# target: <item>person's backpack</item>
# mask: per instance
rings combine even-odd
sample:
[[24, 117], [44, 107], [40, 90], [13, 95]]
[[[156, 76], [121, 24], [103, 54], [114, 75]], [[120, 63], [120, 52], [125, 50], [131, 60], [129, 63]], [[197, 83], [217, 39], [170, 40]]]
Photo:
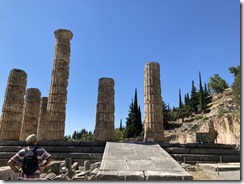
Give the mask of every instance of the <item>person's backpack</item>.
[[33, 150], [29, 149], [31, 150], [26, 150], [25, 152], [22, 168], [23, 172], [27, 175], [32, 175], [38, 168], [39, 167], [38, 162], [36, 151], [38, 147], [35, 147]]

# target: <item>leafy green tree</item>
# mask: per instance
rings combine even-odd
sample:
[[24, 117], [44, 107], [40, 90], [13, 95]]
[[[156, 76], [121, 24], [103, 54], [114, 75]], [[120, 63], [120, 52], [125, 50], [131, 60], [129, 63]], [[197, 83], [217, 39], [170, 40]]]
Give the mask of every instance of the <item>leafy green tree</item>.
[[191, 112], [196, 113], [198, 112], [199, 98], [199, 96], [196, 88], [194, 84], [194, 80], [192, 80], [192, 84], [191, 95], [191, 101], [190, 99], [191, 103]]
[[240, 65], [236, 66], [238, 67], [229, 67], [230, 74], [231, 72], [234, 76], [234, 81], [231, 87], [232, 87], [233, 92], [234, 100], [239, 107], [241, 102], [240, 96], [242, 95], [240, 95], [241, 91], [241, 74]]
[[175, 121], [179, 118], [178, 115], [178, 109], [174, 107], [173, 107], [171, 111], [170, 109], [170, 119], [171, 121]]
[[115, 136], [115, 141], [119, 142], [117, 141], [123, 141], [124, 139], [123, 134], [124, 136], [123, 129], [121, 132], [121, 130], [117, 128], [114, 130]]
[[225, 80], [221, 78], [218, 74], [214, 74], [214, 75], [212, 78], [211, 76], [208, 84], [208, 88], [210, 89], [211, 93], [219, 93], [223, 92], [227, 87], [228, 89], [228, 85]]
[[190, 106], [186, 106], [184, 105], [183, 107], [178, 109], [178, 118], [182, 119], [183, 123], [184, 122], [184, 118], [189, 117], [191, 114], [191, 110]]
[[74, 133], [72, 135], [72, 139], [76, 140], [77, 138], [77, 132], [75, 130]]
[[86, 141], [90, 141], [94, 139], [94, 133], [93, 135], [91, 131], [88, 132], [86, 129], [82, 129], [81, 131], [74, 131], [73, 136], [72, 134], [72, 139], [75, 140]]
[[240, 65], [236, 66], [238, 67], [229, 67], [229, 69], [230, 73], [234, 75], [235, 78], [238, 74], [240, 74], [241, 69], [240, 71]]

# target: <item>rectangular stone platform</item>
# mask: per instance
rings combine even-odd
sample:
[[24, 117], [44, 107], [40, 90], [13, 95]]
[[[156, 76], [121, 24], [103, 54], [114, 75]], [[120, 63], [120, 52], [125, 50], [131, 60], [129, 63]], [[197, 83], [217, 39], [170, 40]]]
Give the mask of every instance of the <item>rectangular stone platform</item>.
[[125, 143], [107, 142], [106, 145], [99, 173], [98, 174], [98, 179], [103, 180], [193, 180], [193, 177], [180, 166], [178, 162], [173, 159], [166, 151], [161, 148], [159, 144], [155, 143], [147, 143], [143, 142], [131, 143]]

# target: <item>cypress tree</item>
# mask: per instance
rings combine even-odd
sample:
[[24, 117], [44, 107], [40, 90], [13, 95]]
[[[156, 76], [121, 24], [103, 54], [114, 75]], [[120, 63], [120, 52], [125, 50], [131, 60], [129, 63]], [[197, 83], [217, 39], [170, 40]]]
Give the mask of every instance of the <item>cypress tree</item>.
[[134, 100], [132, 98], [132, 102], [130, 106], [129, 107], [129, 113], [127, 118], [126, 119], [126, 129], [125, 134], [127, 138], [132, 137], [134, 137], [140, 135], [142, 131], [142, 124], [141, 113], [140, 106], [138, 106], [137, 93], [137, 89], [135, 89]]
[[201, 74], [199, 71], [199, 98], [200, 112], [203, 112], [205, 108], [205, 98], [203, 89], [202, 85]]
[[138, 128], [139, 136], [141, 134], [142, 130], [142, 121], [141, 114], [140, 105], [138, 108], [138, 114], [137, 118], [138, 122]]
[[185, 104], [185, 106], [190, 106], [190, 99], [189, 94], [188, 92], [185, 96], [184, 102]]
[[120, 128], [119, 128], [121, 132], [123, 130], [122, 123], [122, 118], [120, 121]]
[[205, 98], [209, 96], [210, 95], [209, 90], [207, 87], [207, 85], [208, 84], [204, 83], [204, 94]]
[[134, 112], [136, 120], [134, 121], [136, 121], [135, 124], [136, 131], [136, 135], [140, 135], [142, 130], [142, 123], [141, 116], [140, 107], [138, 106], [137, 93], [137, 89], [135, 89], [134, 100], [134, 105], [133, 103], [134, 108]]
[[197, 91], [197, 90], [194, 84], [194, 80], [192, 80], [192, 84], [191, 95], [191, 110], [193, 113], [197, 113], [198, 111], [199, 97]]
[[133, 100], [132, 98], [132, 102], [129, 107], [129, 113], [127, 118], [126, 119], [126, 127], [125, 136], [128, 138], [135, 137], [136, 135], [136, 119], [134, 111], [134, 107]]
[[183, 106], [183, 104], [181, 96], [181, 90], [179, 88], [179, 108], [182, 108]]

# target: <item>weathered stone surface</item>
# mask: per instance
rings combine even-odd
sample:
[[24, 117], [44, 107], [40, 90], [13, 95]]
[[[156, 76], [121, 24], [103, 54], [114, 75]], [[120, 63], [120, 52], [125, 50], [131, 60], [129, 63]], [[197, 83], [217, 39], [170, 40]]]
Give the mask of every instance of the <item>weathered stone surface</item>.
[[9, 180], [17, 180], [18, 174], [19, 173], [14, 173], [9, 166], [5, 166], [7, 167], [0, 167], [0, 180], [6, 180], [4, 181]]
[[96, 140], [105, 141], [114, 141], [114, 113], [115, 109], [114, 104], [114, 80], [110, 78], [100, 78], [99, 81], [98, 94], [97, 105], [96, 116], [95, 137]]
[[144, 110], [145, 114], [144, 133], [144, 140], [147, 141], [163, 141], [164, 139], [163, 115], [162, 104], [161, 90], [160, 73], [160, 67], [159, 63], [153, 62], [149, 62], [145, 64], [144, 79]]
[[42, 97], [40, 103], [40, 108], [38, 122], [37, 135], [38, 141], [43, 140], [44, 140], [46, 136], [45, 137], [46, 133], [46, 130], [49, 128], [47, 120], [47, 105], [48, 97]]
[[16, 69], [12, 69], [9, 74], [8, 83], [6, 88], [4, 101], [2, 109], [2, 113], [0, 125], [0, 140], [19, 140], [20, 136], [22, 121], [23, 115], [24, 97], [26, 88], [27, 80], [27, 74], [22, 70]]
[[170, 180], [179, 179], [191, 179], [192, 181], [192, 176], [188, 173], [165, 151], [157, 144], [153, 143], [123, 143], [107, 142], [104, 153], [100, 169], [96, 177], [100, 180], [152, 180], [156, 179], [161, 180], [165, 180], [172, 179]]
[[90, 162], [91, 161], [88, 160], [84, 161], [84, 171], [90, 170]]
[[37, 135], [38, 119], [39, 118], [40, 102], [41, 92], [36, 88], [28, 88], [26, 91], [24, 109], [24, 113], [22, 123], [20, 138], [20, 140], [25, 140], [30, 134], [34, 134]]
[[64, 136], [65, 124], [66, 109], [67, 97], [67, 90], [69, 74], [70, 52], [70, 41], [73, 36], [72, 31], [61, 29], [55, 31], [56, 42], [55, 53], [53, 68], [52, 72], [51, 85], [48, 100], [47, 110], [48, 114], [48, 129], [45, 130], [45, 135], [44, 139], [51, 140], [62, 140]]

